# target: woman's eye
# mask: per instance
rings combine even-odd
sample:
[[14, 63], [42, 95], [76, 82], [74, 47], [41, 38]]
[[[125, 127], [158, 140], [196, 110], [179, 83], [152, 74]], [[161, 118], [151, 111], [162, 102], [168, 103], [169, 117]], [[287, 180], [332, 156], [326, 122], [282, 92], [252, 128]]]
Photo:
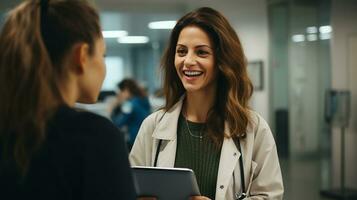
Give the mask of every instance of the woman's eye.
[[197, 53], [197, 55], [202, 56], [206, 56], [210, 53], [209, 52], [202, 50], [198, 50]]
[[184, 49], [179, 49], [175, 52], [180, 56], [184, 56], [186, 52]]

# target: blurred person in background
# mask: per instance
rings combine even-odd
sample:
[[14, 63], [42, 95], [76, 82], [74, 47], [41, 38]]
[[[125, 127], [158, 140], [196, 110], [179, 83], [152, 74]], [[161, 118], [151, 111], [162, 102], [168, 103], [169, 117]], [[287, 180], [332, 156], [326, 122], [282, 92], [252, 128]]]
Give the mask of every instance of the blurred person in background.
[[131, 165], [166, 167], [182, 167], [192, 169], [195, 173], [202, 196], [191, 197], [196, 200], [201, 199], [231, 200], [242, 199], [262, 199], [279, 200], [283, 198], [283, 182], [275, 142], [269, 126], [261, 116], [249, 108], [249, 100], [253, 92], [253, 87], [247, 73], [247, 63], [241, 43], [235, 31], [226, 18], [216, 10], [205, 7], [193, 11], [180, 18], [172, 31], [169, 42], [161, 63], [164, 77], [164, 92], [166, 99], [166, 104], [164, 108], [150, 115], [144, 121], [130, 154]]
[[101, 30], [97, 11], [85, 1], [75, 0], [26, 0], [8, 13], [0, 35], [0, 89], [1, 93], [0, 114], [0, 199], [35, 199], [39, 200], [92, 199], [135, 199], [136, 196], [123, 135], [118, 130], [108, 119], [86, 112], [79, 112], [73, 108], [76, 102], [87, 103], [96, 103], [99, 92], [106, 72], [104, 58], [106, 49]]
[[129, 149], [131, 149], [143, 120], [150, 114], [151, 110], [150, 104], [146, 93], [144, 89], [133, 79], [128, 78], [119, 82], [117, 86], [119, 90], [117, 94], [117, 97], [112, 107], [114, 108], [111, 115], [111, 118], [113, 122], [118, 128], [127, 130], [127, 144]]

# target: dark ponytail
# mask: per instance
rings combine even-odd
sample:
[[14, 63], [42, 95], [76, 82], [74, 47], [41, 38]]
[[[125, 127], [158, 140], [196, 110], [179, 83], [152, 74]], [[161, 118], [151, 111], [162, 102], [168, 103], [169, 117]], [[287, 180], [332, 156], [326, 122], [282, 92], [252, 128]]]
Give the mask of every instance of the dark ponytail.
[[[15, 162], [21, 174], [25, 174], [33, 155], [43, 142], [46, 136], [46, 123], [55, 111], [59, 104], [63, 103], [58, 87], [60, 80], [66, 77], [66, 69], [61, 65], [66, 55], [74, 44], [80, 42], [86, 42], [93, 50], [95, 38], [101, 37], [98, 15], [95, 10], [83, 1], [69, 1], [57, 0], [49, 1], [47, 9], [41, 9], [41, 0], [29, 0], [22, 3], [11, 11], [6, 19], [0, 35], [0, 134], [1, 160]], [[41, 15], [46, 17], [45, 21], [41, 21]]]

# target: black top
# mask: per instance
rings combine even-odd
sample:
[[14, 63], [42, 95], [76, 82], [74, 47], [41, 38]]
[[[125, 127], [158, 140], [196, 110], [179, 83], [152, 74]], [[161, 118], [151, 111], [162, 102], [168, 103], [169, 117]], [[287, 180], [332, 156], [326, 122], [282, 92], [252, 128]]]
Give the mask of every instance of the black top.
[[103, 117], [87, 112], [79, 112], [65, 106], [61, 106], [48, 124], [47, 137], [41, 148], [38, 152], [32, 159], [28, 172], [25, 177], [21, 179], [15, 169], [15, 165], [0, 159], [0, 199], [4, 200], [7, 199], [65, 200], [70, 199], [76, 200], [84, 199], [88, 200], [95, 199], [102, 200], [136, 199], [133, 181], [129, 165], [128, 156], [123, 136], [111, 122]]

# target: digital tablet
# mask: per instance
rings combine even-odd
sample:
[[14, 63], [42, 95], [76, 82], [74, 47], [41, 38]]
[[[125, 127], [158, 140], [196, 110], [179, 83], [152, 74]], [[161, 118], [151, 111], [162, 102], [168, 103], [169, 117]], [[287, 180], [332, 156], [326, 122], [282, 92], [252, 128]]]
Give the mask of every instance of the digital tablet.
[[191, 169], [183, 168], [173, 168], [151, 167], [134, 166], [132, 168], [135, 186], [138, 197], [155, 197], [159, 200], [182, 200], [187, 199], [191, 196], [201, 195], [199, 189], [194, 173]]

